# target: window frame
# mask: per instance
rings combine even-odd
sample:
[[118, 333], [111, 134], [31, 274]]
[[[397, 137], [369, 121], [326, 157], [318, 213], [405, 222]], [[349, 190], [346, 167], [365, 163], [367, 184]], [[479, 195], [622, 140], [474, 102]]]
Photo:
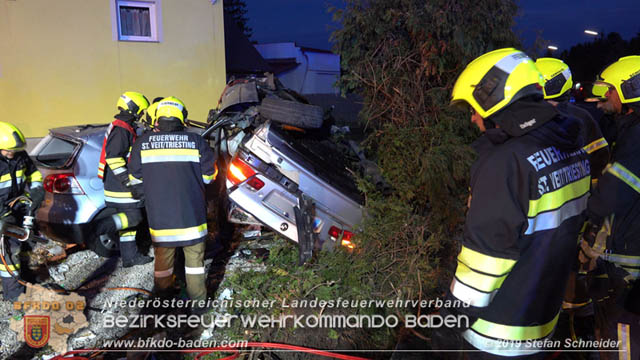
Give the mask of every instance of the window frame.
[[[161, 0], [111, 0], [112, 33], [114, 41], [133, 42], [162, 42], [162, 21]], [[150, 36], [141, 36], [123, 35], [122, 31], [120, 15], [120, 7], [132, 7], [149, 8]]]

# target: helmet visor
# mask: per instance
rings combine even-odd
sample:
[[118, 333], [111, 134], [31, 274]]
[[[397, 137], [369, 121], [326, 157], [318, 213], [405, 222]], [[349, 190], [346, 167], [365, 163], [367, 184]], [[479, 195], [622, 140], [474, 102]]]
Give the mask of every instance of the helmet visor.
[[494, 106], [504, 99], [504, 88], [509, 74], [496, 66], [493, 66], [476, 86], [472, 94], [477, 103], [486, 111]]
[[596, 81], [593, 86], [592, 89], [592, 93], [595, 97], [600, 98], [605, 98], [607, 92], [611, 86], [610, 84], [599, 81]]
[[553, 78], [545, 82], [544, 88], [545, 90], [545, 94], [548, 96], [560, 95], [560, 93], [565, 85], [567, 80], [564, 75], [561, 73]]

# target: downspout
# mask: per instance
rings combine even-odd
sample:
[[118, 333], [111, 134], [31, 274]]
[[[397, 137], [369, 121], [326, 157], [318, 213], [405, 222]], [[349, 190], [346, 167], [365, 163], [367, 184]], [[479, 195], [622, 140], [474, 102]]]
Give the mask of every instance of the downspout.
[[305, 83], [309, 68], [309, 59], [306, 53], [307, 52], [301, 51], [303, 55], [306, 59], [306, 67], [303, 79], [300, 90], [298, 92], [299, 94], [303, 94], [304, 85]]

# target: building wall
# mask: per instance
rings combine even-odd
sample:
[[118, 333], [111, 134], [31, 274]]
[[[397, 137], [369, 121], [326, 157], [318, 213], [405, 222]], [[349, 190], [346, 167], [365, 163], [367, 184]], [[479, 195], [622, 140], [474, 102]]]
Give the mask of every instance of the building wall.
[[125, 91], [140, 91], [151, 100], [157, 96], [175, 96], [183, 100], [189, 110], [189, 119], [205, 121], [209, 109], [215, 106], [225, 83], [223, 16], [222, 1], [200, 0], [160, 0], [162, 37], [160, 42], [119, 42], [112, 32], [112, 0], [0, 0], [0, 120], [14, 123], [29, 137], [45, 136], [49, 128], [78, 124], [110, 122], [116, 111], [115, 105], [119, 95]]

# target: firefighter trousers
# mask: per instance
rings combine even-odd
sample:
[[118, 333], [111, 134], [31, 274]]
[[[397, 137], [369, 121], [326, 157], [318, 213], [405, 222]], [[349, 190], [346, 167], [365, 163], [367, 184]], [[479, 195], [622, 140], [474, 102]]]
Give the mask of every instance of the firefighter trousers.
[[[2, 281], [3, 296], [5, 300], [15, 301], [24, 291], [24, 286], [17, 281], [20, 277], [20, 266], [19, 255], [21, 246], [21, 242], [15, 238], [5, 237], [5, 254], [3, 255], [8, 266], [8, 268], [0, 261], [0, 277]], [[10, 270], [13, 274], [13, 277], [10, 272]]]
[[138, 249], [136, 243], [136, 237], [138, 225], [142, 222], [143, 218], [142, 208], [115, 208], [116, 213], [109, 217], [103, 219], [98, 223], [96, 231], [98, 235], [113, 233], [118, 232], [119, 245], [122, 259], [125, 263], [134, 258], [138, 253]]
[[598, 302], [596, 308], [596, 315], [598, 323], [597, 330], [597, 338], [602, 341], [616, 341], [618, 353], [607, 352], [599, 354], [602, 360], [635, 360], [640, 359], [640, 313], [632, 312], [625, 303], [630, 301], [636, 303], [640, 301], [630, 294], [625, 290], [623, 294], [618, 294], [611, 292], [612, 295]]
[[[206, 299], [205, 271], [204, 264], [205, 242], [201, 242], [194, 245], [182, 247], [185, 259], [185, 273], [187, 289], [187, 293], [190, 299], [195, 300], [201, 300]], [[175, 253], [176, 248], [172, 247], [164, 247], [154, 246], [155, 258], [155, 268], [154, 270], [155, 286], [158, 291], [168, 290], [173, 284], [173, 280]]]

